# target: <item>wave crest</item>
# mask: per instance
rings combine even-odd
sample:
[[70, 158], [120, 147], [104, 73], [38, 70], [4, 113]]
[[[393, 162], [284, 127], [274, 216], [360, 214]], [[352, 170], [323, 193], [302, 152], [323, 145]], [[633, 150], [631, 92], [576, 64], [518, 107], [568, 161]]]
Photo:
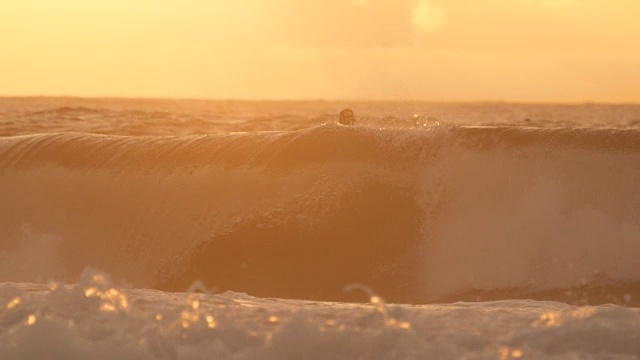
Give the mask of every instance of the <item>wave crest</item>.
[[[637, 255], [640, 251], [640, 134], [633, 130], [539, 129], [499, 127], [434, 127], [423, 129], [379, 129], [330, 125], [297, 131], [249, 133], [182, 137], [118, 137], [67, 133], [0, 138], [0, 225], [5, 229], [0, 254], [12, 266], [0, 272], [0, 280], [35, 281], [34, 277], [53, 276], [62, 280], [73, 280], [87, 265], [100, 268], [137, 286], [183, 291], [197, 277], [209, 286], [265, 296], [291, 297], [330, 300], [353, 300], [342, 286], [355, 282], [367, 284], [391, 301], [421, 302], [509, 296], [579, 301], [565, 295], [570, 291], [593, 293], [595, 288], [619, 289], [617, 299], [640, 296]], [[32, 252], [44, 241], [53, 261], [37, 261], [28, 273], [18, 269], [38, 255]], [[606, 301], [601, 297], [586, 297], [586, 302]]]

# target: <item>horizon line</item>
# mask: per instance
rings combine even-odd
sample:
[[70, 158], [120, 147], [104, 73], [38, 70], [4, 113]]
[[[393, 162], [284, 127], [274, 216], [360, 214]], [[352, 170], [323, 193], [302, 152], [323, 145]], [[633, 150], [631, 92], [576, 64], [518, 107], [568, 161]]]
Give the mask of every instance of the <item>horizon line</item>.
[[117, 95], [14, 95], [0, 94], [0, 99], [82, 99], [105, 100], [140, 100], [163, 101], [171, 100], [184, 101], [208, 101], [231, 102], [341, 102], [348, 102], [363, 103], [368, 102], [391, 103], [427, 103], [470, 104], [493, 104], [548, 105], [640, 105], [640, 100], [636, 101], [576, 100], [517, 100], [495, 99], [473, 100], [433, 99], [421, 98], [378, 98], [374, 97], [370, 98], [326, 98], [318, 97], [300, 98], [296, 99], [292, 98], [235, 98], [213, 97], [203, 97], [195, 96], [191, 97], [141, 96]]

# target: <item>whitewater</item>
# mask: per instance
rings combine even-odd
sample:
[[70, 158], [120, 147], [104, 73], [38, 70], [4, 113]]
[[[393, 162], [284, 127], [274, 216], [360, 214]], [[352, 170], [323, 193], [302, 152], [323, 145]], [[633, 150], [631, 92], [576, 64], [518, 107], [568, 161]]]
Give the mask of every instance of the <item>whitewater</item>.
[[[0, 359], [640, 359], [640, 105], [380, 102], [152, 100], [142, 99], [0, 98]], [[352, 107], [358, 120], [352, 127], [336, 124], [339, 110]]]

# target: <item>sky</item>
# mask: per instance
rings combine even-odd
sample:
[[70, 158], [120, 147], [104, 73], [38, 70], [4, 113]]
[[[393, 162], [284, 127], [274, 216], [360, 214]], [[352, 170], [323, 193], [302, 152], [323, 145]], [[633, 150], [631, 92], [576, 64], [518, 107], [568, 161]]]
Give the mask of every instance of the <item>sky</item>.
[[640, 0], [212, 0], [4, 0], [0, 6], [0, 96], [52, 95], [242, 99], [372, 99], [450, 101], [592, 102], [640, 102], [640, 20]]

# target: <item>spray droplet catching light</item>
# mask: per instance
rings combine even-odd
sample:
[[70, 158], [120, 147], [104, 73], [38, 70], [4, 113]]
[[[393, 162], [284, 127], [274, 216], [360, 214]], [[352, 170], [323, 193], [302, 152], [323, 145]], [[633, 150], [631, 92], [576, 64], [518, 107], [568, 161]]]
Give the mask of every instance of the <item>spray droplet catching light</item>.
[[14, 297], [7, 305], [7, 309], [11, 309], [15, 307], [21, 303], [21, 299], [18, 297]]
[[517, 359], [521, 359], [524, 354], [522, 350], [515, 348], [513, 349], [509, 347], [505, 346], [504, 346], [499, 349], [500, 359], [500, 360]]
[[206, 316], [207, 326], [210, 328], [214, 328], [218, 325], [217, 324], [213, 316], [212, 315], [208, 315]]

